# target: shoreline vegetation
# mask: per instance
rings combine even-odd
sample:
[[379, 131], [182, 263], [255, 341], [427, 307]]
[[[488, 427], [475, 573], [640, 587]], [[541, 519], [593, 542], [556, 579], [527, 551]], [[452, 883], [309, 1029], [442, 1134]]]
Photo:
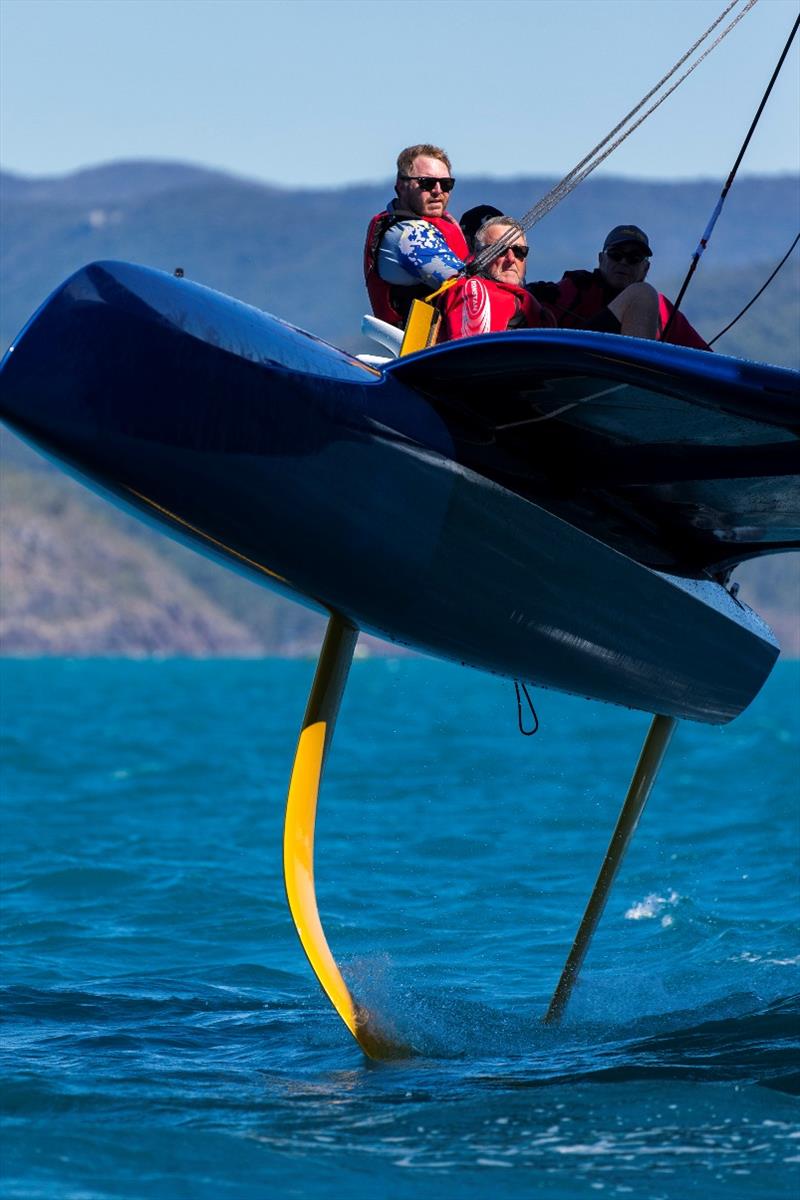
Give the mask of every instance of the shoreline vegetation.
[[[361, 276], [361, 244], [368, 217], [382, 208], [391, 191], [390, 183], [324, 190], [277, 189], [177, 163], [111, 163], [57, 179], [31, 180], [0, 173], [0, 195], [4, 216], [0, 340], [3, 350], [46, 295], [72, 271], [97, 258], [127, 259], [170, 270], [183, 265], [187, 276], [270, 311], [350, 351], [375, 350], [357, 333], [367, 304]], [[0, 654], [7, 657], [248, 658], [271, 656], [302, 658], [317, 655], [326, 618], [179, 545], [95, 497], [4, 430], [0, 434]], [[654, 248], [653, 282], [673, 295], [718, 192], [719, 182], [646, 183], [605, 176], [589, 181], [535, 229], [532, 241], [531, 278], [557, 278], [564, 268], [592, 266], [602, 237], [612, 225], [631, 219], [648, 231]], [[791, 242], [800, 195], [800, 181], [790, 176], [750, 177], [737, 181], [714, 241], [687, 296], [686, 314], [705, 336], [713, 336], [750, 299]], [[796, 253], [752, 311], [717, 345], [721, 352], [800, 367], [800, 270]], [[800, 657], [800, 553], [759, 559], [736, 570], [742, 597], [776, 632], [784, 657]], [[511, 213], [524, 211], [551, 181], [532, 179], [460, 181], [452, 203], [456, 214], [478, 202], [491, 202]], [[294, 232], [304, 245], [302, 270], [289, 274], [282, 242]], [[407, 650], [362, 634], [360, 654], [396, 656]]]

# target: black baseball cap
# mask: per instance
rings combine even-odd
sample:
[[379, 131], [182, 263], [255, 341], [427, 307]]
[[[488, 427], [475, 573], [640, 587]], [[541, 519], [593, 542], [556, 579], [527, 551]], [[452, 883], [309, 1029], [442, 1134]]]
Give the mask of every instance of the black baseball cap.
[[483, 204], [474, 207], [464, 213], [460, 221], [460, 226], [469, 245], [472, 246], [476, 234], [483, 221], [490, 217], [503, 216], [502, 211], [488, 204]]
[[640, 244], [647, 255], [651, 256], [652, 252], [647, 235], [638, 227], [634, 225], [620, 225], [613, 228], [608, 234], [603, 245], [603, 252], [615, 246], [624, 243], [632, 242]]

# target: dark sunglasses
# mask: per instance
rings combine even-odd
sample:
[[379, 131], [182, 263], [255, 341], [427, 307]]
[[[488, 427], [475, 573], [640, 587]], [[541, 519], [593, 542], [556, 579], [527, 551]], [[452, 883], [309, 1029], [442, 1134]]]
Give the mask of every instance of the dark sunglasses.
[[455, 179], [451, 177], [444, 177], [444, 178], [425, 176], [415, 177], [408, 175], [402, 174], [398, 177], [407, 181], [416, 181], [422, 191], [433, 191], [437, 184], [441, 187], [442, 191], [448, 193], [452, 190], [455, 185]]
[[639, 265], [649, 257], [645, 252], [636, 250], [632, 251], [624, 251], [616, 249], [610, 249], [605, 252], [609, 258], [616, 262], [624, 262], [630, 265]]
[[[518, 261], [524, 261], [527, 257], [529, 253], [530, 247], [519, 245], [512, 245], [506, 247], [500, 251], [496, 257], [501, 257], [509, 251], [513, 254]], [[476, 248], [478, 252], [487, 249], [479, 244]]]

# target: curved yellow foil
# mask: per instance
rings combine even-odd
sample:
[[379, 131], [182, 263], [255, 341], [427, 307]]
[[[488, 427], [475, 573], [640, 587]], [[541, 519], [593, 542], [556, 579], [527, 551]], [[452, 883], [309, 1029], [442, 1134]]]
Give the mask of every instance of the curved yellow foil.
[[314, 836], [317, 801], [326, 744], [326, 722], [318, 721], [304, 728], [301, 732], [289, 789], [284, 835], [284, 876], [289, 907], [303, 948], [316, 975], [335, 1008], [354, 1037], [358, 1038], [357, 1018], [354, 1002], [331, 953], [319, 917], [314, 886]]
[[409, 1047], [391, 1039], [378, 1027], [368, 1011], [354, 1000], [334, 960], [323, 931], [317, 907], [314, 879], [314, 838], [317, 803], [323, 769], [358, 637], [358, 630], [334, 613], [330, 618], [306, 711], [291, 776], [284, 831], [284, 878], [290, 910], [304, 950], [319, 981], [344, 1022], [367, 1055], [377, 1059], [405, 1057], [412, 1053]]

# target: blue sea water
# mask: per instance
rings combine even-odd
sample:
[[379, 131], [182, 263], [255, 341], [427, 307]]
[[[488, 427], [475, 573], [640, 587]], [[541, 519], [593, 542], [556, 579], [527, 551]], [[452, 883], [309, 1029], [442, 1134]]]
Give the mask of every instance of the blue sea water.
[[800, 663], [781, 663], [753, 707], [729, 728], [681, 725], [619, 877], [562, 1027], [540, 1023], [596, 874], [648, 722], [646, 716], [548, 693], [535, 696], [542, 728], [535, 738], [520, 738], [510, 684], [422, 658], [355, 662], [327, 770], [318, 822], [316, 869], [320, 908], [331, 945], [357, 996], [418, 1053], [407, 1062], [367, 1062], [321, 993], [294, 935], [282, 890], [281, 841], [284, 792], [314, 664], [302, 662], [3, 662], [3, 1196], [28, 1199], [348, 1197], [429, 1200], [447, 1197], [797, 1197], [800, 1186], [798, 1031], [798, 754]]

